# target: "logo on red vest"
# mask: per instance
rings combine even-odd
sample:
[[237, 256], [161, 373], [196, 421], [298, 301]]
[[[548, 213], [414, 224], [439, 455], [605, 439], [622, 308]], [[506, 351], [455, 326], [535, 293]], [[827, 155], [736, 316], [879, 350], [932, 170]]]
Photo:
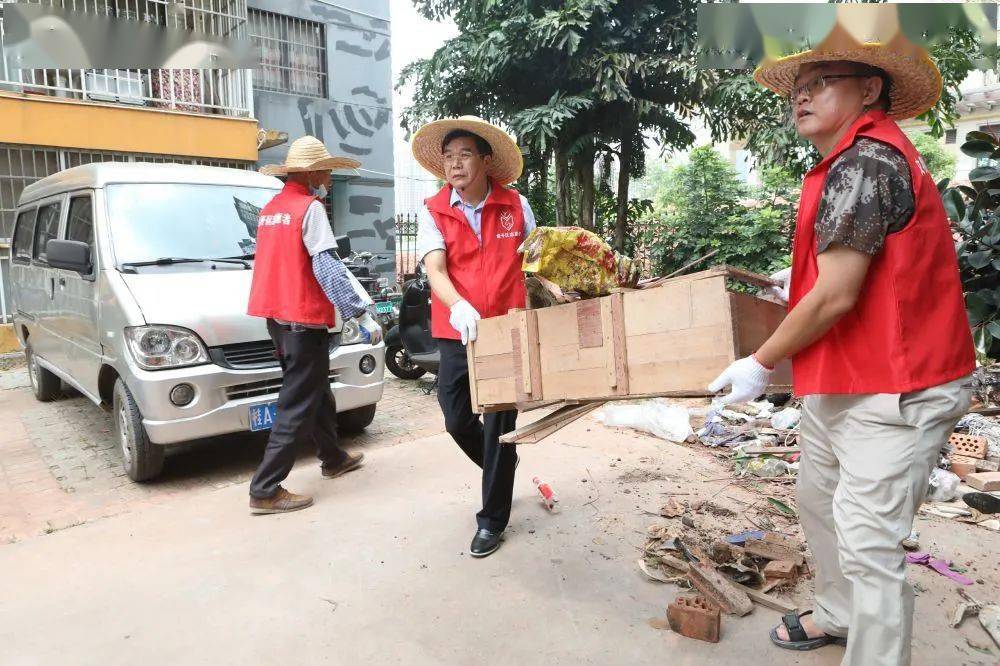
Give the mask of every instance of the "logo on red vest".
[[507, 231], [511, 230], [514, 224], [514, 217], [511, 211], [504, 211], [500, 217], [500, 223], [503, 228]]

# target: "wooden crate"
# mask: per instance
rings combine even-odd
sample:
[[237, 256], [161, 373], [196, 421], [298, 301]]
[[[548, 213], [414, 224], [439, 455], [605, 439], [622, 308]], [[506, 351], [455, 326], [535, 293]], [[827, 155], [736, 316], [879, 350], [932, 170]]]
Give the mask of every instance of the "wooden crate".
[[[534, 310], [522, 310], [480, 321], [477, 340], [468, 346], [473, 408], [478, 412], [491, 412], [545, 401], [601, 399], [652, 396], [708, 396], [707, 385], [733, 361], [754, 352], [776, 328], [785, 315], [785, 307], [765, 299], [727, 289], [727, 281], [734, 280], [761, 285], [771, 284], [768, 278], [725, 266], [669, 280], [654, 288], [617, 292], [608, 296]], [[791, 384], [790, 368], [786, 362], [775, 371], [772, 386], [785, 389]]]

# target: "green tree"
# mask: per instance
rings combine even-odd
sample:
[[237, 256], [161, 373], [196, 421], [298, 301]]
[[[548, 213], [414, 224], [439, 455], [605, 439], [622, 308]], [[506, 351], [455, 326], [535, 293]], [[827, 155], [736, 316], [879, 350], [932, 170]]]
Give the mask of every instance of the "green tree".
[[719, 251], [711, 263], [729, 263], [759, 272], [770, 273], [786, 265], [790, 247], [789, 238], [797, 196], [792, 175], [774, 170], [767, 171], [763, 186], [755, 191], [740, 181], [733, 167], [711, 146], [703, 146], [692, 150], [688, 163], [672, 169], [655, 200], [657, 225], [647, 230], [643, 242], [650, 247], [656, 274], [667, 274], [715, 250]]
[[694, 138], [687, 124], [716, 77], [714, 72], [696, 68], [695, 46], [696, 0], [414, 0], [418, 10], [430, 18], [452, 17], [459, 29], [459, 36], [445, 43], [431, 58], [411, 64], [403, 71], [401, 81], [415, 83], [414, 103], [404, 111], [404, 127], [411, 129], [432, 118], [471, 112], [507, 126], [519, 136], [533, 169], [520, 184], [521, 189], [536, 189], [535, 197], [547, 198], [549, 182], [554, 182], [557, 224], [578, 222], [586, 228], [596, 228], [597, 192], [596, 163], [609, 156], [618, 161], [612, 241], [620, 249], [624, 249], [631, 206], [630, 179], [642, 176], [645, 160], [645, 134], [668, 147], [688, 147]]
[[955, 173], [956, 157], [943, 147], [939, 139], [928, 133], [921, 133], [910, 137], [914, 145], [918, 149], [935, 181], [953, 178]]

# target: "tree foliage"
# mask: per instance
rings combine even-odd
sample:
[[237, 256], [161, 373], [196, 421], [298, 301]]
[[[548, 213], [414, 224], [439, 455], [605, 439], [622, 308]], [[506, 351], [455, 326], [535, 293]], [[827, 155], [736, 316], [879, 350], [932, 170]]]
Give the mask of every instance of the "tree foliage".
[[711, 145], [693, 149], [688, 163], [671, 169], [655, 199], [655, 214], [658, 224], [647, 229], [644, 241], [651, 249], [655, 273], [667, 274], [715, 250], [719, 253], [712, 258], [712, 263], [730, 263], [756, 272], [771, 273], [787, 265], [797, 197], [797, 180], [788, 173], [774, 169], [765, 171], [761, 188], [752, 189], [740, 180], [732, 166]]
[[506, 126], [517, 134], [536, 173], [527, 173], [525, 181], [534, 181], [536, 198], [548, 196], [549, 173], [542, 174], [552, 160], [558, 221], [594, 228], [597, 205], [595, 165], [602, 157], [613, 157], [619, 164], [615, 195], [614, 213], [614, 240], [619, 249], [624, 247], [630, 210], [629, 185], [631, 178], [641, 176], [645, 161], [644, 135], [655, 137], [662, 145], [682, 148], [694, 141], [689, 121], [715, 80], [715, 73], [696, 69], [695, 40], [697, 1], [687, 0], [414, 0], [419, 11], [429, 18], [452, 17], [461, 34], [448, 41], [429, 58], [405, 67], [399, 84], [415, 83], [414, 103], [403, 112], [403, 126], [411, 131], [429, 119], [472, 113]]
[[927, 133], [921, 133], [910, 137], [914, 145], [918, 149], [935, 181], [946, 179], [951, 179], [955, 176], [956, 157], [942, 146], [939, 139]]
[[970, 186], [949, 187], [948, 181], [942, 181], [939, 185], [944, 203], [958, 241], [956, 247], [968, 314], [973, 331], [977, 351], [981, 358], [1000, 359], [1000, 141], [993, 133], [969, 132], [961, 151], [980, 160], [980, 165], [969, 173]]

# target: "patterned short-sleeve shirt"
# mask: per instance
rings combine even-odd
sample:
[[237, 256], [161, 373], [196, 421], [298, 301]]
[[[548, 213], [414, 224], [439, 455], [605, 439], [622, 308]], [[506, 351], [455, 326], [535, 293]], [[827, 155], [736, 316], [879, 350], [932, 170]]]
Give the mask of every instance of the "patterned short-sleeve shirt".
[[894, 147], [863, 136], [835, 159], [828, 172], [815, 223], [816, 251], [820, 254], [835, 242], [873, 256], [880, 251], [887, 235], [902, 230], [913, 216], [915, 205], [909, 166], [903, 154]]

